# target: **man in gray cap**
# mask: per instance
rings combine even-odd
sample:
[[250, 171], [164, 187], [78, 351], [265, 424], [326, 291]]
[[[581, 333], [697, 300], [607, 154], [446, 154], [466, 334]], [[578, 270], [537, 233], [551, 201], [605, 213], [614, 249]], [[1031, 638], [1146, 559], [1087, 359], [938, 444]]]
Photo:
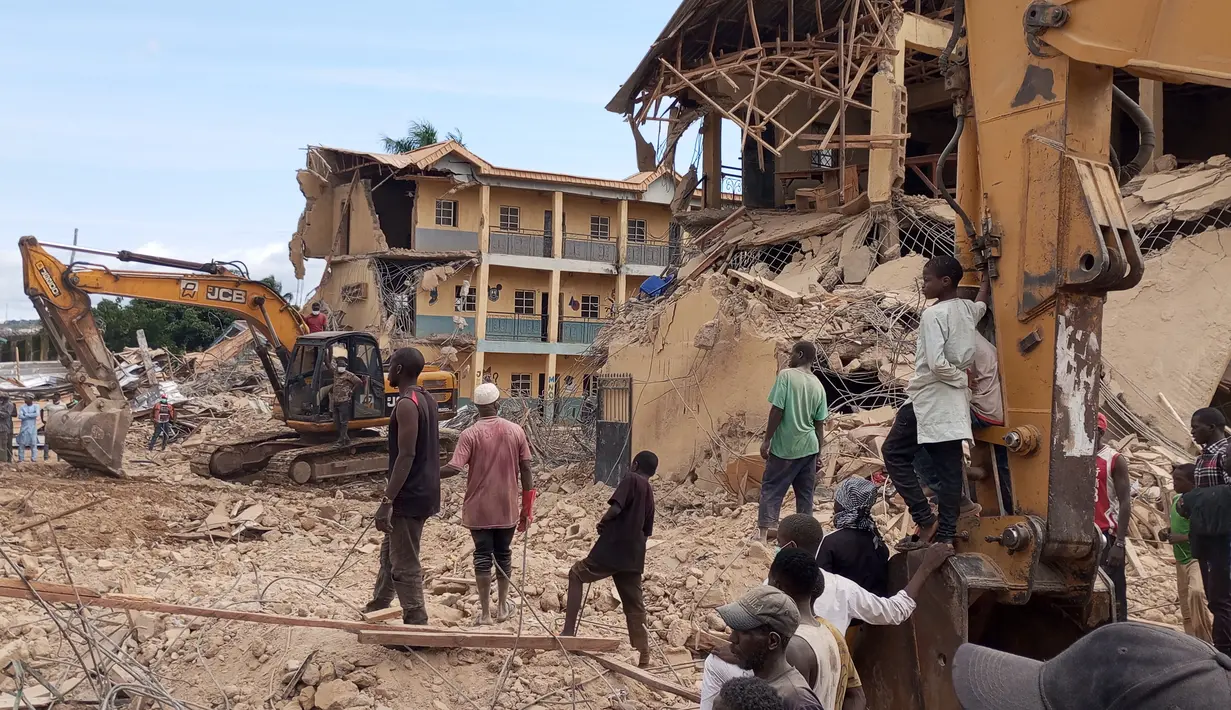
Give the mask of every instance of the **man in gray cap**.
[[1090, 633], [1046, 663], [971, 644], [963, 644], [954, 656], [953, 682], [958, 699], [965, 710], [1224, 710], [1231, 707], [1231, 659], [1203, 641], [1166, 629], [1135, 622], [1108, 624]]
[[731, 651], [742, 668], [753, 671], [754, 675], [769, 682], [783, 699], [785, 710], [823, 710], [822, 705], [803, 676], [787, 662], [786, 655], [787, 647], [799, 624], [800, 619], [797, 605], [786, 593], [772, 587], [760, 586], [750, 590], [737, 601], [717, 608], [717, 612], [732, 632], [730, 639]]

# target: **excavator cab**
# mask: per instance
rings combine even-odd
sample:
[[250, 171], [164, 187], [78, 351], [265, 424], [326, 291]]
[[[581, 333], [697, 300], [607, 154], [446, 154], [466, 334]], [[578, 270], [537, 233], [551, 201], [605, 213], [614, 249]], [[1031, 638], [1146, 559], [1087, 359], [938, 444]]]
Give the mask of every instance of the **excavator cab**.
[[380, 425], [371, 421], [388, 417], [390, 413], [384, 371], [379, 345], [371, 334], [359, 331], [324, 332], [301, 336], [296, 342], [290, 356], [286, 376], [287, 423], [306, 422], [317, 424], [330, 424], [333, 420], [329, 394], [335, 379], [334, 364], [345, 360], [349, 371], [364, 379], [365, 385], [356, 389], [353, 396], [352, 428]]

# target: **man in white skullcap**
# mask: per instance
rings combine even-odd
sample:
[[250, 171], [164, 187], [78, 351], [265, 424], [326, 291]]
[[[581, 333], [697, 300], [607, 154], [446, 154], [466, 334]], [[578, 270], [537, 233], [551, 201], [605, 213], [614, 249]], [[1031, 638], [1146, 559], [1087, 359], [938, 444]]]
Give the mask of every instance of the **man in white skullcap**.
[[507, 600], [511, 575], [511, 544], [516, 531], [524, 531], [532, 520], [535, 492], [530, 462], [531, 456], [526, 434], [520, 426], [499, 416], [499, 389], [490, 381], [475, 388], [472, 398], [480, 418], [460, 435], [452, 459], [441, 471], [442, 478], [463, 473], [467, 466], [467, 486], [462, 512], [462, 524], [470, 530], [474, 544], [473, 560], [481, 611], [477, 624], [490, 624], [490, 587], [494, 561], [498, 594], [496, 621], [507, 620], [515, 611]]

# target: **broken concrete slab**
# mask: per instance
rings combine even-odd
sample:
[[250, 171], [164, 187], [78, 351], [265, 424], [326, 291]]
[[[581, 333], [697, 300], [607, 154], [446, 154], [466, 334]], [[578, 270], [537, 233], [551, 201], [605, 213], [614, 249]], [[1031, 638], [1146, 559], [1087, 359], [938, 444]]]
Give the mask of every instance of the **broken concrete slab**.
[[905, 291], [918, 291], [923, 266], [927, 260], [924, 256], [914, 254], [910, 254], [875, 267], [863, 282], [864, 287], [875, 290], [896, 292]]
[[1103, 320], [1103, 356], [1110, 365], [1112, 379], [1126, 379], [1131, 386], [1122, 386], [1124, 400], [1132, 410], [1178, 444], [1189, 441], [1188, 429], [1174, 418], [1156, 397], [1161, 391], [1182, 417], [1209, 404], [1231, 358], [1231, 326], [1219, 308], [1200, 305], [1221, 303], [1227, 299], [1227, 284], [1231, 284], [1231, 229], [1211, 231], [1176, 241], [1169, 249], [1148, 259], [1143, 281], [1133, 290], [1109, 293]]
[[843, 254], [839, 262], [842, 272], [842, 281], [847, 284], [861, 284], [872, 272], [876, 266], [876, 253], [870, 248], [866, 246], [858, 246]]

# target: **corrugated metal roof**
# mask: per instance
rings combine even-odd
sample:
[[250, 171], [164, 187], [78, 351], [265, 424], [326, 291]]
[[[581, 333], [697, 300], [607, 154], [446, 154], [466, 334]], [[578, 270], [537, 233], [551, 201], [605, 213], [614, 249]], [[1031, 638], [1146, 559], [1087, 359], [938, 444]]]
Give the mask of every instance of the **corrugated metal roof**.
[[378, 153], [320, 146], [319, 149], [347, 155], [360, 156], [397, 169], [408, 169], [425, 170], [448, 155], [455, 154], [474, 165], [479, 175], [604, 188], [625, 191], [643, 192], [658, 178], [670, 170], [664, 166], [650, 172], [639, 173], [626, 180], [614, 180], [540, 171], [525, 170], [493, 166], [453, 139], [423, 147], [407, 153], [397, 154]]

